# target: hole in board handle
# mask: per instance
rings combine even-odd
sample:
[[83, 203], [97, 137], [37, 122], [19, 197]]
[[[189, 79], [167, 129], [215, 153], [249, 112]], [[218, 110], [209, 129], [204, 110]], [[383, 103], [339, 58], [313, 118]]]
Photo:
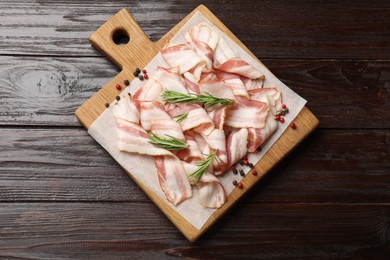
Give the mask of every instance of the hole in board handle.
[[125, 30], [121, 29], [117, 30], [113, 33], [112, 39], [116, 45], [124, 45], [128, 43], [130, 39], [129, 35], [128, 34]]

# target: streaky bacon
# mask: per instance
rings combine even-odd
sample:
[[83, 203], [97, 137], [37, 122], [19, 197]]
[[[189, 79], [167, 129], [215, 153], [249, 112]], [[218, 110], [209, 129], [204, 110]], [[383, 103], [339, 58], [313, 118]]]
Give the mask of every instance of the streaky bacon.
[[194, 40], [190, 42], [190, 43], [192, 47], [195, 51], [198, 56], [199, 56], [205, 61], [206, 65], [204, 69], [202, 70], [206, 71], [210, 71], [212, 69], [213, 59], [213, 52], [211, 48], [205, 43], [201, 41], [195, 40]]
[[185, 38], [191, 45], [193, 41], [198, 41], [207, 44], [211, 49], [213, 52], [216, 47], [218, 43], [220, 36], [218, 32], [214, 30], [206, 23], [201, 23], [193, 27], [186, 33]]
[[217, 128], [223, 130], [224, 125], [226, 116], [227, 106], [221, 106], [207, 113], [213, 122], [216, 129]]
[[117, 119], [117, 132], [119, 140], [118, 141], [118, 148], [119, 150], [128, 152], [155, 156], [158, 155], [163, 155], [172, 156], [172, 154], [167, 150], [160, 148], [156, 147], [149, 143], [148, 133], [138, 124], [127, 121], [121, 119]]
[[153, 120], [160, 119], [171, 119], [167, 112], [166, 112], [162, 103], [150, 101], [143, 101], [145, 102], [140, 102], [140, 119], [142, 127], [146, 130], [150, 130], [151, 128], [151, 123]]
[[251, 91], [247, 92], [249, 93], [252, 100], [254, 100], [262, 102], [268, 102], [267, 98], [267, 96], [272, 98], [274, 102], [269, 102], [277, 110], [281, 110], [283, 101], [282, 100], [282, 92], [277, 89], [274, 87], [263, 87], [265, 88], [249, 90]]
[[139, 110], [140, 106], [138, 102], [129, 96], [127, 95], [122, 95], [121, 99], [114, 105], [113, 110], [113, 114], [115, 118], [124, 120], [138, 124], [139, 124], [140, 117]]
[[247, 148], [248, 132], [246, 128], [241, 128], [240, 130], [234, 129], [230, 134], [228, 137], [227, 142], [227, 150], [229, 163], [229, 167], [235, 163], [247, 154]]
[[239, 128], [264, 128], [269, 109], [269, 106], [265, 103], [257, 101], [251, 100], [241, 97], [236, 97], [236, 104], [230, 107], [227, 113], [225, 124], [232, 127]]
[[167, 200], [175, 205], [179, 204], [188, 198], [192, 197], [192, 191], [191, 186], [187, 177], [187, 173], [183, 167], [182, 162], [175, 156], [155, 156], [155, 164], [157, 169], [158, 177], [162, 190], [166, 196]]
[[264, 77], [261, 73], [248, 63], [242, 59], [240, 58], [231, 58], [223, 63], [217, 67], [217, 69], [231, 73], [233, 73], [244, 76], [251, 79], [258, 79]]
[[248, 130], [248, 145], [247, 143], [248, 152], [255, 152], [257, 149], [259, 147], [275, 132], [278, 126], [276, 120], [274, 120], [273, 116], [270, 112], [269, 114], [266, 123], [265, 127], [260, 129], [250, 128], [246, 129]]
[[199, 133], [206, 134], [210, 134], [214, 128], [214, 124], [208, 116], [206, 112], [200, 105], [196, 104], [181, 104], [168, 111], [169, 115], [173, 118], [182, 114], [188, 112], [188, 114], [180, 123], [184, 132], [191, 129]]
[[205, 61], [200, 57], [196, 53], [189, 45], [185, 44], [178, 44], [174, 45], [170, 45], [163, 49], [161, 52], [163, 59], [172, 67], [179, 66], [179, 73], [182, 74], [191, 70], [197, 66], [201, 65], [205, 66]]
[[243, 96], [249, 98], [249, 96], [245, 86], [239, 75], [231, 73], [221, 71], [217, 71], [215, 72], [218, 78], [218, 79], [222, 80], [230, 87], [233, 92], [234, 95], [237, 96]]
[[245, 77], [241, 77], [241, 79], [244, 84], [247, 91], [260, 88], [263, 88], [264, 80], [264, 76], [257, 79], [250, 79]]
[[219, 208], [223, 205], [224, 205], [227, 199], [226, 193], [224, 188], [222, 184], [220, 182], [214, 175], [207, 172], [203, 174], [201, 178], [197, 184], [197, 186], [199, 189], [199, 203], [205, 207], [212, 208]]
[[180, 140], [185, 141], [185, 139], [184, 135], [182, 131], [181, 125], [177, 122], [169, 118], [170, 119], [155, 119], [151, 121], [151, 132], [156, 135], [163, 138], [167, 138], [169, 136], [176, 138]]
[[219, 81], [205, 83], [201, 83], [199, 86], [201, 94], [209, 94], [216, 97], [221, 98], [225, 98], [233, 100], [235, 97], [230, 87], [223, 81], [217, 80]]
[[202, 136], [209, 146], [211, 150], [212, 151], [216, 151], [217, 159], [213, 163], [214, 174], [217, 175], [221, 175], [228, 166], [228, 161], [226, 145], [226, 137], [224, 131], [220, 129], [215, 129], [208, 135], [202, 135]]
[[194, 94], [200, 94], [200, 92], [199, 85], [187, 79], [185, 79], [185, 83], [186, 83], [185, 85], [188, 92]]
[[157, 101], [162, 103], [162, 101], [161, 94], [163, 89], [159, 82], [152, 78], [153, 79], [148, 80], [145, 84], [134, 93], [133, 98], [142, 101]]
[[164, 90], [169, 90], [178, 92], [186, 94], [188, 93], [188, 91], [186, 87], [186, 83], [179, 73], [179, 68], [175, 67], [167, 69], [162, 67], [157, 67], [156, 73], [155, 74], [153, 78], [158, 81]]

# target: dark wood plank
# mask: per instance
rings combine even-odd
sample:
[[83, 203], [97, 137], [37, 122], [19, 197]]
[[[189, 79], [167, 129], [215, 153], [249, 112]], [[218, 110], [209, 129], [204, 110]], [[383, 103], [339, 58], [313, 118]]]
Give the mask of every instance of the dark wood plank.
[[[387, 23], [390, 19], [390, 3], [384, 0], [366, 1], [307, 1], [303, 3], [281, 0], [276, 1], [270, 0], [253, 2], [249, 0], [234, 0], [229, 1], [210, 1], [202, 2], [213, 12], [260, 58], [350, 58], [373, 59], [389, 59], [390, 34]], [[90, 34], [122, 8], [128, 8], [145, 31], [153, 40], [157, 40], [199, 4], [197, 1], [158, 1], [154, 0], [134, 1], [35, 1], [37, 2], [2, 0], [0, 4], [0, 22], [2, 30], [0, 37], [0, 54], [58, 55], [75, 56], [101, 56], [98, 52], [91, 47], [87, 39]]]
[[[0, 130], [0, 201], [115, 201], [148, 202], [149, 200], [132, 180], [122, 171], [114, 160], [82, 129], [20, 129], [9, 128]], [[317, 130], [306, 140], [245, 197], [242, 203], [253, 202], [322, 202], [327, 203], [336, 202], [390, 202], [390, 190], [387, 183], [390, 178], [390, 132], [386, 130], [346, 130], [342, 131], [328, 130]]]
[[376, 258], [390, 253], [389, 234], [390, 205], [359, 204], [355, 205], [341, 204], [254, 204], [238, 205], [201, 238], [193, 244], [186, 241], [179, 232], [159, 211], [152, 203], [14, 203], [12, 204], [0, 204], [0, 233], [0, 257], [31, 258], [78, 258], [109, 259], [147, 258], [160, 259], [172, 256], [196, 259], [234, 259], [238, 257], [242, 259], [254, 258], [258, 259], [305, 258]]
[[[0, 125], [43, 125], [74, 126], [79, 124], [73, 113], [79, 106], [118, 73], [118, 69], [104, 58], [46, 58], [1, 56], [0, 62]], [[269, 67], [280, 79], [308, 101], [308, 106], [319, 119], [321, 128], [388, 128], [390, 124], [390, 61], [322, 61], [300, 60], [264, 60], [265, 65]]]

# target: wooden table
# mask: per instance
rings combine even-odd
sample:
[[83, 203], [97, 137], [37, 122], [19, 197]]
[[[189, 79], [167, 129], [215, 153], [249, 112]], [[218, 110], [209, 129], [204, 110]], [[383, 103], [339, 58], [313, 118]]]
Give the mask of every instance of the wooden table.
[[157, 40], [200, 3], [184, 0], [167, 2], [153, 1], [20, 1], [0, 0], [0, 254], [0, 258], [68, 258], [91, 259], [166, 258], [173, 256], [192, 258], [371, 258], [384, 258], [390, 254], [390, 4], [386, 1], [309, 1], [299, 3], [291, 1], [210, 1], [204, 4], [225, 23], [280, 79], [308, 101], [307, 107], [320, 119], [320, 127], [210, 230], [195, 243], [188, 242], [115, 162], [87, 133], [72, 114], [82, 103], [120, 71], [92, 47], [86, 38], [122, 7], [127, 8], [153, 40]]

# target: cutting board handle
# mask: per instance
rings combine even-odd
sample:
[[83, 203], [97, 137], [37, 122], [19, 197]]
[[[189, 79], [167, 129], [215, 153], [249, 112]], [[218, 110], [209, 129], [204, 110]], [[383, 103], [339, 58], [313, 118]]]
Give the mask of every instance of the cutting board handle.
[[[132, 16], [126, 9], [123, 9], [110, 19], [91, 35], [89, 39], [93, 46], [104, 54], [123, 70], [127, 69], [130, 70], [138, 67], [142, 68], [156, 55], [159, 50], [160, 40], [156, 43], [151, 41]], [[129, 41], [123, 45], [117, 45], [114, 41], [114, 36], [119, 34], [126, 35], [129, 37]]]

